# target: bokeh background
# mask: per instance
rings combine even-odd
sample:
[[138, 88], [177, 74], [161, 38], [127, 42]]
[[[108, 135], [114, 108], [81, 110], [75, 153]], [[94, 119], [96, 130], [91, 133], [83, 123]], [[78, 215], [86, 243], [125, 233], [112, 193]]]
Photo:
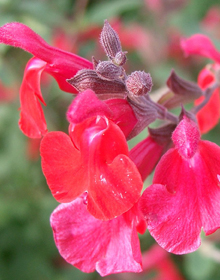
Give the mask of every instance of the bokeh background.
[[[153, 92], [164, 86], [171, 70], [175, 69], [178, 75], [195, 82], [199, 72], [209, 61], [196, 57], [185, 58], [180, 48], [179, 43], [181, 37], [186, 37], [198, 32], [206, 34], [212, 39], [216, 46], [220, 51], [220, 7], [219, 0], [98, 0], [40, 0], [36, 1], [24, 0], [0, 0], [0, 25], [13, 21], [19, 21], [30, 27], [52, 45], [73, 52], [90, 60], [93, 54], [97, 59], [102, 59], [105, 55], [99, 43], [99, 37], [104, 20], [107, 19], [118, 33], [124, 50], [128, 51], [127, 73], [137, 70], [143, 70], [151, 73], [154, 85]], [[54, 243], [49, 221], [50, 214], [58, 204], [52, 196], [42, 174], [39, 153], [39, 140], [31, 140], [24, 136], [18, 128], [19, 110], [19, 90], [25, 65], [31, 55], [21, 50], [6, 46], [0, 44], [0, 280], [71, 280], [76, 279], [89, 280], [102, 278], [96, 273], [86, 274], [66, 263], [59, 255]], [[179, 280], [183, 279], [196, 280], [220, 280], [220, 230], [209, 237], [203, 237], [203, 244], [197, 252], [183, 256], [177, 256], [167, 253], [158, 247], [148, 233], [141, 237], [141, 244], [144, 255], [144, 274], [123, 274], [104, 277], [109, 280], [122, 279]], [[42, 81], [42, 91], [47, 104], [44, 110], [48, 124], [49, 130], [58, 130], [67, 131], [68, 127], [65, 114], [73, 96], [67, 93], [61, 92], [53, 79], [45, 75]], [[216, 126], [210, 133], [202, 137], [208, 139], [220, 145], [220, 127]], [[130, 142], [131, 146], [140, 139]], [[146, 184], [151, 184], [149, 179]]]

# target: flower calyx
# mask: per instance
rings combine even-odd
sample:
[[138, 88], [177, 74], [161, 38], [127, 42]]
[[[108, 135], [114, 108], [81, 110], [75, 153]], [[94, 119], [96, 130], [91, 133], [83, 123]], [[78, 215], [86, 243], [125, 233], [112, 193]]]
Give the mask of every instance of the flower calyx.
[[124, 94], [126, 90], [125, 85], [122, 80], [121, 82], [119, 79], [115, 80], [106, 79], [102, 78], [97, 74], [96, 70], [86, 69], [85, 69], [78, 71], [78, 73], [72, 78], [67, 80], [67, 83], [68, 82], [80, 92], [85, 91], [83, 90], [91, 89], [97, 93], [95, 94]]
[[197, 84], [193, 82], [185, 80], [179, 77], [173, 69], [166, 83], [170, 91], [163, 95], [158, 102], [160, 104], [164, 106], [168, 109], [171, 109], [179, 106], [183, 104], [189, 103], [197, 99], [204, 94], [203, 93], [203, 92]]
[[124, 68], [121, 67], [116, 65], [110, 61], [100, 61], [97, 65], [95, 69], [96, 72], [98, 76], [102, 79], [111, 81], [116, 80], [123, 80], [125, 76], [125, 72]]
[[172, 139], [171, 141], [172, 134], [176, 127], [176, 124], [172, 123], [168, 123], [170, 124], [167, 124], [157, 128], [152, 128], [148, 127], [148, 130], [149, 134], [153, 140], [159, 144], [159, 145], [170, 146]]

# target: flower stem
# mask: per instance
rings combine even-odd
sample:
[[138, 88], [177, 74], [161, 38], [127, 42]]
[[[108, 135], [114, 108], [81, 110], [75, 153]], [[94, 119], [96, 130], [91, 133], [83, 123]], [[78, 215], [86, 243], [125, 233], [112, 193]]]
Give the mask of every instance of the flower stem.
[[151, 106], [155, 108], [158, 114], [158, 118], [162, 120], [167, 120], [173, 123], [177, 124], [179, 122], [179, 118], [175, 115], [170, 112], [163, 106], [153, 101], [149, 98], [150, 103], [151, 101]]

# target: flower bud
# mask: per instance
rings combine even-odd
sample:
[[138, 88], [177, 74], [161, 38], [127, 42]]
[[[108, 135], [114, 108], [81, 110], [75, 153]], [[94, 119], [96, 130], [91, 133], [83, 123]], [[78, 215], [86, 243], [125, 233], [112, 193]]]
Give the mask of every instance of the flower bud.
[[118, 66], [113, 63], [109, 61], [105, 61], [98, 63], [98, 64], [96, 68], [96, 72], [100, 78], [107, 80], [111, 80], [120, 79], [124, 76], [124, 72], [122, 67]]
[[149, 73], [145, 73], [144, 71], [136, 71], [132, 73], [129, 75], [126, 81], [126, 86], [128, 91], [130, 95], [141, 96], [139, 95], [144, 95], [151, 91], [152, 85], [153, 85], [152, 80], [152, 79]]
[[122, 51], [120, 40], [117, 33], [115, 31], [108, 22], [109, 21], [105, 20], [104, 26], [101, 33], [100, 40], [106, 54], [110, 59], [115, 58], [116, 54]]
[[115, 56], [113, 60], [113, 63], [119, 66], [123, 66], [126, 62], [127, 59], [126, 54], [128, 52], [119, 51], [121, 52], [118, 52]]

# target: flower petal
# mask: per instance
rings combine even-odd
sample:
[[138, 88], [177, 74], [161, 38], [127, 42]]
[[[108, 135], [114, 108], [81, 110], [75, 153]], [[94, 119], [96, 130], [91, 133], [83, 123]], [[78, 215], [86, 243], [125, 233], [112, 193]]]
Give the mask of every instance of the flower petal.
[[[213, 93], [210, 99], [206, 105], [196, 114], [198, 122], [198, 123], [201, 133], [206, 133], [216, 126], [219, 120], [220, 116], [220, 102], [219, 89], [216, 89]], [[205, 89], [211, 85], [215, 79], [213, 72], [206, 68], [205, 68], [200, 71], [198, 78], [198, 82], [199, 86], [203, 89]], [[204, 99], [204, 97], [201, 97], [195, 101], [195, 105], [197, 105], [201, 103]], [[215, 67], [215, 65], [212, 66]]]
[[80, 156], [80, 152], [76, 149], [68, 135], [62, 132], [49, 132], [42, 140], [41, 145], [42, 167], [43, 172], [47, 180], [47, 182], [54, 197], [60, 202], [68, 202], [74, 199], [80, 195], [84, 192], [86, 187], [85, 184], [86, 179], [85, 176], [85, 167], [81, 165]]
[[137, 123], [137, 119], [132, 108], [129, 104], [127, 100], [125, 99], [113, 98], [115, 99], [109, 99], [104, 101], [109, 107], [112, 112], [113, 112], [113, 116], [112, 120], [118, 125], [123, 132], [126, 138], [127, 138], [130, 133], [133, 129]]
[[181, 46], [186, 55], [194, 55], [192, 54], [203, 56], [211, 59], [219, 63], [220, 63], [220, 52], [217, 51], [211, 41], [207, 36], [200, 34], [196, 34], [186, 39], [182, 39], [181, 44]]
[[86, 68], [93, 68], [92, 63], [87, 60], [76, 55], [59, 49], [51, 46], [46, 43], [41, 37], [28, 27], [21, 23], [16, 22], [12, 22], [0, 27], [0, 43], [2, 43], [16, 47], [22, 48], [24, 50], [31, 53], [38, 58], [39, 58], [47, 63], [46, 71], [52, 75], [57, 81], [61, 89], [68, 92], [75, 93], [76, 91], [71, 85], [66, 82], [66, 80], [72, 77], [76, 74], [78, 70]]
[[93, 272], [95, 269], [103, 276], [113, 273], [128, 272], [142, 272], [140, 247], [135, 225], [135, 223], [129, 223], [125, 220], [123, 215], [115, 219], [108, 221], [102, 221], [95, 218], [89, 214], [83, 201], [83, 198], [79, 198], [74, 201], [66, 204], [62, 204], [56, 208], [52, 214], [50, 219], [54, 234], [55, 242], [62, 257], [68, 262], [85, 272]]
[[[216, 89], [213, 93], [209, 101], [208, 102], [196, 115], [198, 122], [199, 127], [202, 134], [203, 134], [208, 132], [218, 124], [220, 116], [220, 102], [219, 89]], [[196, 104], [200, 104], [203, 100], [204, 98], [201, 97], [201, 98], [196, 101]]]
[[[148, 229], [160, 246], [170, 252], [177, 254], [182, 254], [191, 252], [197, 249], [201, 242], [199, 237], [202, 225], [198, 206], [196, 193], [186, 188], [188, 183], [193, 189], [192, 180], [187, 167], [189, 166], [184, 166], [182, 159], [178, 153], [178, 151], [171, 149], [168, 153], [164, 155], [162, 162], [159, 163], [156, 169], [157, 173], [153, 184], [145, 190], [141, 198], [140, 204], [148, 225]], [[168, 180], [165, 180], [164, 176], [168, 176]]]
[[203, 228], [204, 232], [208, 235], [212, 233], [220, 227], [220, 208], [219, 204], [220, 198], [220, 147], [214, 143], [207, 141], [201, 141], [200, 146], [200, 159], [198, 156], [197, 164], [200, 168], [197, 173], [199, 180], [199, 184], [201, 184], [200, 191], [200, 202], [199, 202]]
[[19, 126], [23, 133], [29, 137], [34, 138], [39, 138], [47, 132], [47, 128], [45, 119], [43, 111], [40, 104], [39, 100], [45, 105], [46, 105], [43, 99], [40, 88], [40, 83], [41, 75], [44, 70], [46, 66], [46, 62], [34, 57], [34, 58], [30, 59], [25, 69], [24, 76], [20, 89], [21, 117], [19, 121]]
[[99, 100], [94, 91], [90, 90], [92, 89], [88, 89], [78, 94], [70, 106], [67, 113], [67, 118], [70, 123], [77, 124], [81, 122], [82, 122], [88, 118], [99, 115], [108, 117], [108, 118], [113, 115], [110, 109], [109, 108], [103, 101]]

